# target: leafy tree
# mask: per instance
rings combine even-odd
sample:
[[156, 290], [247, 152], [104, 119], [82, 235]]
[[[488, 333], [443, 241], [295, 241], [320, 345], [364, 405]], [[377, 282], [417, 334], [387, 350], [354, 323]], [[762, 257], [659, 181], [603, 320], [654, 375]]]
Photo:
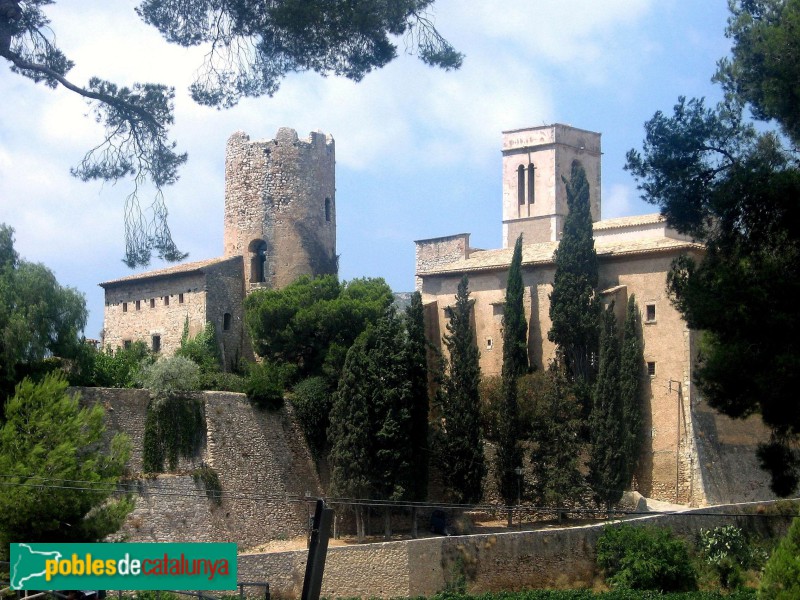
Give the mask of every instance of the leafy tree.
[[[524, 312], [523, 298], [524, 292], [521, 269], [522, 257], [522, 234], [516, 240], [508, 275], [503, 321], [503, 354], [502, 377], [503, 402], [498, 422], [499, 430], [497, 450], [497, 474], [500, 493], [506, 505], [510, 506], [520, 493], [517, 469], [522, 468], [522, 450], [520, 446], [520, 431], [517, 378], [528, 370], [527, 322]], [[510, 525], [511, 511], [508, 516]]]
[[[0, 496], [0, 535], [5, 553], [10, 542], [22, 540], [33, 542], [96, 542], [118, 529], [133, 506], [127, 498], [112, 496], [131, 450], [126, 436], [117, 434], [109, 442], [104, 439], [103, 408], [99, 405], [80, 409], [77, 396], [67, 395], [67, 383], [59, 374], [49, 374], [39, 384], [24, 378], [6, 407], [6, 421], [0, 429], [0, 471], [3, 475], [3, 492]], [[50, 486], [67, 486], [83, 488], [58, 490]]]
[[789, 600], [800, 596], [800, 518], [795, 518], [787, 534], [781, 541], [768, 560], [763, 572], [758, 592], [758, 600]]
[[250, 400], [259, 407], [276, 410], [283, 406], [284, 392], [295, 375], [296, 371], [294, 365], [280, 364], [269, 360], [265, 360], [260, 363], [251, 364], [245, 384], [245, 392]]
[[427, 499], [428, 476], [430, 455], [428, 422], [430, 407], [428, 389], [427, 351], [428, 345], [425, 335], [424, 313], [421, 294], [415, 291], [405, 314], [405, 323], [407, 334], [408, 371], [411, 399], [411, 463], [414, 467], [411, 496], [414, 500], [423, 501]]
[[627, 167], [639, 181], [644, 199], [659, 206], [671, 225], [706, 245], [701, 258], [684, 257], [675, 262], [667, 282], [675, 304], [691, 328], [704, 331], [701, 360], [693, 375], [698, 388], [711, 406], [736, 419], [758, 412], [772, 432], [771, 441], [758, 449], [762, 465], [772, 476], [771, 488], [779, 495], [789, 495], [800, 482], [800, 456], [796, 445], [800, 431], [800, 406], [795, 397], [800, 379], [800, 315], [794, 301], [800, 289], [798, 278], [785, 276], [800, 270], [800, 179], [795, 150], [784, 148], [777, 133], [757, 130], [742, 114], [746, 102], [757, 117], [774, 119], [795, 140], [799, 112], [791, 91], [796, 87], [791, 58], [797, 47], [796, 24], [800, 15], [800, 3], [794, 1], [752, 0], [733, 3], [728, 32], [734, 43], [732, 59], [722, 61], [718, 75], [727, 92], [725, 102], [710, 110], [702, 100], [680, 98], [670, 117], [659, 111], [646, 123], [643, 150], [628, 152]]
[[800, 38], [797, 33], [800, 22], [800, 3], [796, 0], [736, 0], [728, 2], [731, 11], [726, 34], [733, 41], [731, 57], [721, 59], [715, 79], [722, 83], [727, 92], [749, 104], [756, 118], [762, 120], [777, 120], [786, 134], [797, 144], [800, 139], [800, 91], [795, 83], [800, 79]]
[[408, 361], [402, 323], [392, 309], [373, 326], [367, 328], [348, 351], [343, 374], [334, 397], [330, 431], [331, 455], [331, 484], [334, 495], [391, 500], [407, 499], [412, 495], [411, 434], [411, 389], [408, 376]]
[[623, 337], [621, 348], [619, 382], [619, 393], [621, 400], [623, 428], [623, 437], [621, 446], [624, 464], [621, 480], [625, 486], [629, 485], [636, 468], [642, 445], [642, 429], [643, 425], [641, 387], [643, 371], [643, 349], [640, 334], [639, 311], [633, 294], [628, 300], [623, 328]]
[[393, 302], [391, 290], [383, 279], [357, 279], [341, 284], [333, 274], [314, 278], [303, 276], [282, 290], [259, 290], [248, 295], [245, 304], [247, 325], [256, 353], [268, 360], [281, 364], [290, 363], [297, 365], [299, 378], [324, 374], [328, 376], [331, 385], [335, 385], [347, 350], [368, 324], [376, 322]]
[[85, 326], [87, 318], [84, 296], [75, 289], [61, 286], [51, 271], [43, 265], [28, 262], [19, 258], [14, 248], [13, 229], [4, 224], [0, 224], [0, 399], [10, 395], [17, 381], [26, 373], [35, 371], [38, 365], [49, 356], [72, 358], [78, 354], [81, 342], [79, 334]]
[[580, 437], [581, 423], [579, 406], [562, 368], [554, 362], [548, 370], [537, 376], [538, 392], [541, 396], [541, 400], [530, 422], [532, 449], [531, 454], [532, 476], [531, 490], [534, 502], [538, 505], [554, 507], [563, 507], [569, 502], [579, 499], [584, 489], [584, 479], [580, 471], [580, 459], [582, 444]]
[[624, 479], [625, 475], [625, 457], [623, 451], [624, 430], [628, 426], [624, 421], [620, 384], [620, 347], [613, 303], [603, 313], [600, 337], [599, 370], [594, 390], [592, 411], [590, 416], [591, 446], [588, 480], [598, 504], [603, 503], [607, 508], [619, 501], [627, 483]]
[[[210, 50], [190, 90], [196, 102], [220, 108], [234, 106], [242, 96], [274, 95], [282, 79], [289, 73], [310, 70], [326, 75], [332, 73], [358, 81], [371, 70], [385, 66], [398, 55], [394, 38], [403, 37], [426, 63], [446, 69], [459, 68], [463, 57], [438, 33], [427, 11], [435, 0], [405, 0], [382, 4], [366, 0], [336, 2], [283, 0], [266, 4], [256, 0], [229, 2], [170, 0], [144, 0], [135, 11], [145, 22], [157, 28], [168, 41], [185, 47], [206, 44]], [[115, 182], [132, 176], [134, 189], [126, 199], [126, 262], [130, 267], [148, 264], [152, 249], [168, 261], [185, 258], [171, 238], [162, 190], [177, 180], [179, 167], [188, 159], [169, 138], [169, 128], [174, 122], [174, 88], [152, 83], [136, 83], [126, 87], [93, 76], [84, 87], [66, 79], [74, 64], [55, 44], [56, 37], [43, 8], [54, 0], [0, 0], [0, 56], [10, 62], [11, 71], [52, 88], [61, 86], [88, 99], [94, 118], [106, 128], [101, 142], [84, 156], [71, 173], [84, 180], [98, 179]], [[149, 181], [156, 191], [148, 219], [139, 207], [138, 187]]]
[[552, 325], [547, 338], [557, 346], [557, 355], [564, 363], [575, 386], [585, 416], [591, 403], [589, 389], [593, 377], [592, 358], [597, 353], [598, 333], [597, 327], [600, 308], [595, 291], [598, 284], [598, 264], [594, 246], [592, 222], [589, 203], [589, 185], [583, 168], [577, 161], [572, 164], [569, 182], [564, 178], [569, 212], [565, 220], [561, 239], [554, 256], [555, 268], [553, 289], [550, 295], [549, 313]]
[[465, 275], [459, 283], [454, 306], [448, 309], [447, 333], [443, 339], [449, 354], [448, 366], [441, 390], [440, 399], [443, 422], [443, 430], [439, 438], [439, 457], [445, 482], [459, 503], [475, 503], [480, 501], [483, 490], [482, 486], [486, 470], [480, 424], [480, 400], [479, 391], [480, 377], [479, 354], [471, 324], [472, 304], [469, 298], [468, 279]]

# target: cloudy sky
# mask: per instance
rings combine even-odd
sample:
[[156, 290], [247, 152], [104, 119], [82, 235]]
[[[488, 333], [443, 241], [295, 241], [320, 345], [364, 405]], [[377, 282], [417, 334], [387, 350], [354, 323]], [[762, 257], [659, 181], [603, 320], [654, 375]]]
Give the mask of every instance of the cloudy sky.
[[[709, 82], [717, 61], [730, 47], [724, 36], [727, 0], [436, 0], [436, 26], [466, 57], [462, 70], [447, 73], [426, 66], [407, 54], [358, 83], [306, 73], [288, 78], [274, 97], [246, 100], [232, 110], [222, 112], [194, 105], [185, 91], [203, 53], [169, 45], [135, 16], [133, 0], [86, 0], [58, 3], [47, 9], [58, 44], [76, 64], [69, 78], [83, 85], [93, 74], [123, 84], [147, 80], [176, 86], [176, 123], [172, 136], [190, 157], [178, 184], [166, 191], [173, 239], [194, 261], [221, 255], [225, 141], [232, 132], [243, 129], [253, 139], [271, 139], [280, 126], [294, 127], [303, 138], [313, 129], [332, 134], [336, 140], [338, 249], [342, 277], [383, 276], [396, 292], [413, 290], [414, 240], [471, 231], [473, 247], [494, 248], [501, 244], [500, 131], [559, 122], [603, 133], [603, 218], [652, 212], [653, 208], [640, 201], [633, 180], [622, 170], [626, 150], [641, 145], [644, 123], [657, 109], [669, 111], [680, 94], [717, 100], [720, 92]], [[123, 202], [131, 187], [127, 184], [80, 183], [68, 171], [99, 138], [82, 99], [66, 91], [49, 89], [19, 77], [0, 64], [0, 220], [16, 229], [16, 248], [24, 258], [49, 265], [61, 282], [85, 293], [91, 317], [85, 335], [97, 338], [102, 327], [103, 295], [96, 283], [130, 274], [123, 262]]]

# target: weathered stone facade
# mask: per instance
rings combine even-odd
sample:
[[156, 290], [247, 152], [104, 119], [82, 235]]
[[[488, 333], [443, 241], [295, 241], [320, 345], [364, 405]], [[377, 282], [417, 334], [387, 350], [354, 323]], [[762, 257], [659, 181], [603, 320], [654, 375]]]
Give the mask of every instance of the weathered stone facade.
[[308, 139], [300, 140], [294, 130], [282, 127], [274, 140], [252, 141], [242, 132], [233, 133], [227, 145], [224, 231], [224, 257], [189, 263], [100, 283], [106, 291], [103, 346], [120, 347], [135, 341], [143, 341], [155, 351], [170, 356], [179, 346], [185, 323], [188, 318], [190, 335], [197, 335], [209, 322], [214, 324], [224, 366], [229, 369], [241, 358], [253, 354], [245, 331], [243, 303], [246, 294], [254, 288], [282, 288], [302, 275], [336, 273], [335, 145], [332, 138], [318, 132], [311, 133]]
[[[200, 394], [203, 404], [206, 429], [202, 444], [195, 455], [180, 461], [175, 471], [145, 479], [142, 472], [142, 458], [145, 422], [149, 395], [148, 391], [93, 388], [81, 388], [82, 401], [87, 404], [98, 403], [105, 408], [109, 434], [119, 432], [127, 434], [132, 443], [132, 454], [127, 466], [129, 476], [136, 481], [135, 509], [128, 517], [119, 535], [128, 541], [145, 542], [181, 541], [186, 542], [237, 542], [241, 551], [272, 540], [293, 538], [307, 533], [308, 515], [306, 504], [296, 499], [304, 495], [321, 496], [322, 488], [302, 433], [295, 420], [289, 404], [278, 411], [264, 411], [253, 406], [242, 393], [206, 392]], [[211, 467], [218, 476], [223, 500], [218, 505], [208, 498], [204, 484], [193, 475], [202, 466]]]
[[261, 286], [280, 288], [290, 284], [302, 274], [316, 275], [336, 273], [335, 149], [333, 139], [321, 133], [312, 133], [307, 140], [299, 140], [295, 130], [282, 127], [273, 141], [252, 141], [242, 132], [235, 133], [228, 140], [226, 158], [226, 173], [224, 251], [226, 256], [243, 256], [245, 260], [245, 281], [247, 288]]
[[[693, 410], [700, 402], [690, 379], [698, 343], [697, 334], [689, 329], [666, 295], [666, 276], [672, 261], [681, 254], [700, 254], [702, 247], [667, 227], [664, 218], [656, 215], [600, 220], [600, 134], [558, 125], [506, 132], [503, 136], [503, 250], [478, 250], [469, 247], [469, 233], [416, 242], [416, 284], [423, 297], [428, 339], [441, 350], [447, 322], [445, 311], [452, 304], [460, 278], [468, 274], [482, 374], [499, 375], [502, 365], [502, 322], [505, 291], [514, 240], [523, 233], [523, 263], [524, 303], [529, 326], [528, 339], [530, 363], [541, 369], [555, 356], [555, 345], [546, 338], [550, 329], [549, 304], [555, 269], [553, 259], [567, 210], [562, 176], [569, 178], [572, 162], [578, 160], [588, 173], [596, 250], [598, 255], [601, 298], [607, 305], [613, 300], [620, 320], [629, 296], [635, 295], [641, 314], [644, 355], [649, 371], [644, 381], [644, 447], [634, 485], [645, 496], [674, 502], [703, 505], [707, 500], [702, 471], [698, 464]], [[530, 189], [531, 175], [536, 187]]]

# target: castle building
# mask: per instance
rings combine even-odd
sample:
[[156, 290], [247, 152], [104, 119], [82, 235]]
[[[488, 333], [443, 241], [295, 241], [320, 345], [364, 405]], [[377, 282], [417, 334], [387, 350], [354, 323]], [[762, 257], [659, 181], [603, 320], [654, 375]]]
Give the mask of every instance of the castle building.
[[224, 245], [222, 257], [177, 265], [101, 283], [105, 291], [104, 346], [125, 347], [135, 341], [144, 341], [152, 350], [169, 356], [179, 347], [186, 321], [191, 335], [195, 335], [211, 322], [214, 326], [224, 365], [229, 368], [235, 361], [252, 353], [244, 326], [244, 298], [249, 291], [262, 288], [280, 289], [304, 274], [313, 275], [336, 273], [335, 147], [333, 138], [315, 131], [302, 141], [292, 128], [280, 128], [274, 140], [252, 141], [242, 132], [234, 133], [227, 142], [225, 170]]
[[499, 375], [502, 367], [502, 321], [508, 270], [517, 236], [523, 235], [523, 274], [525, 310], [529, 325], [528, 344], [530, 363], [542, 370], [555, 356], [555, 346], [546, 338], [550, 328], [549, 301], [555, 270], [553, 259], [568, 210], [563, 176], [568, 178], [574, 161], [583, 165], [590, 187], [590, 208], [594, 224], [595, 247], [598, 257], [601, 300], [607, 305], [613, 300], [619, 324], [623, 319], [628, 297], [634, 293], [640, 310], [646, 367], [644, 418], [646, 422], [645, 445], [635, 483], [643, 496], [683, 503], [705, 503], [696, 456], [691, 405], [697, 400], [690, 377], [697, 352], [698, 334], [688, 328], [666, 294], [666, 277], [673, 260], [682, 254], [699, 254], [703, 248], [670, 228], [659, 214], [601, 220], [601, 134], [559, 124], [503, 132], [502, 158], [502, 249], [486, 250], [471, 248], [469, 233], [416, 241], [416, 287], [422, 294], [428, 339], [443, 351], [442, 337], [446, 332], [446, 309], [453, 304], [458, 282], [467, 274], [474, 307], [474, 326], [481, 356], [480, 363], [484, 376]]

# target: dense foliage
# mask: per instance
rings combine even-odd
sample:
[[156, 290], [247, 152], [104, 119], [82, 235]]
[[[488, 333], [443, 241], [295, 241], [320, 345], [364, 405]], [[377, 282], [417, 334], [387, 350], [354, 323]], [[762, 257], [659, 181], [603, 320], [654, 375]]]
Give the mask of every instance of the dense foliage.
[[800, 377], [800, 314], [794, 300], [800, 291], [800, 279], [786, 275], [800, 271], [800, 181], [796, 149], [785, 147], [779, 135], [746, 121], [746, 107], [757, 117], [774, 119], [796, 144], [800, 110], [796, 101], [796, 65], [790, 58], [798, 53], [800, 4], [797, 0], [745, 0], [732, 2], [728, 34], [733, 39], [732, 57], [721, 62], [718, 77], [726, 91], [726, 100], [715, 108], [707, 108], [702, 100], [680, 98], [671, 115], [658, 112], [645, 125], [646, 137], [641, 151], [630, 150], [627, 167], [638, 180], [644, 199], [659, 206], [671, 226], [694, 237], [706, 247], [701, 257], [684, 257], [674, 263], [668, 286], [676, 306], [691, 328], [705, 331], [701, 360], [694, 374], [699, 390], [712, 406], [734, 418], [760, 413], [765, 424], [772, 429], [772, 440], [758, 451], [763, 466], [772, 475], [772, 489], [779, 495], [790, 495], [800, 481], [800, 455], [796, 446], [800, 429], [800, 404], [795, 400]]
[[620, 475], [621, 483], [625, 486], [629, 485], [638, 463], [643, 441], [642, 390], [642, 382], [644, 375], [643, 347], [639, 311], [634, 295], [630, 295], [627, 304], [621, 346], [619, 385], [619, 393], [621, 400], [623, 425], [621, 449], [624, 466]]
[[483, 444], [480, 427], [480, 401], [479, 390], [480, 378], [479, 353], [471, 324], [472, 302], [469, 298], [468, 279], [465, 275], [458, 286], [454, 305], [447, 309], [448, 323], [444, 342], [449, 354], [449, 359], [439, 399], [443, 424], [437, 440], [439, 461], [445, 483], [458, 503], [475, 503], [480, 501], [483, 493], [483, 482], [486, 472]]
[[594, 245], [592, 221], [589, 202], [590, 198], [589, 184], [583, 167], [576, 160], [572, 165], [569, 180], [564, 180], [569, 211], [565, 219], [562, 236], [554, 256], [555, 270], [553, 287], [550, 297], [549, 313], [552, 325], [547, 338], [556, 345], [558, 360], [562, 361], [575, 388], [576, 395], [581, 403], [583, 416], [588, 416], [591, 403], [590, 385], [594, 377], [593, 358], [597, 353], [600, 307], [596, 294], [598, 282], [598, 264]]
[[252, 364], [249, 369], [249, 373], [244, 386], [244, 391], [250, 400], [257, 406], [271, 410], [276, 410], [283, 406], [284, 392], [293, 378], [296, 371], [292, 365], [282, 365], [269, 360], [265, 360], [259, 363]]
[[178, 355], [167, 358], [162, 358], [153, 363], [142, 368], [138, 376], [139, 386], [149, 390], [153, 398], [159, 401], [183, 393], [199, 390], [200, 369], [194, 361]]
[[787, 534], [773, 552], [766, 564], [761, 580], [758, 596], [759, 600], [788, 600], [800, 597], [800, 518], [795, 518]]
[[[38, 384], [25, 378], [16, 388], [16, 392], [6, 405], [6, 421], [0, 429], [0, 471], [3, 475], [3, 492], [0, 496], [0, 534], [4, 554], [8, 549], [8, 543], [23, 540], [27, 542], [95, 542], [118, 529], [133, 504], [125, 498], [113, 495], [129, 455], [130, 444], [127, 438], [117, 433], [110, 441], [104, 438], [103, 409], [98, 404], [88, 408], [80, 408], [77, 397], [66, 394], [67, 382], [57, 374], [49, 374]], [[59, 490], [50, 488], [78, 481], [81, 489]]]
[[410, 460], [415, 470], [412, 485], [411, 498], [418, 501], [427, 500], [430, 455], [429, 434], [429, 418], [430, 406], [428, 386], [428, 371], [427, 360], [428, 344], [425, 334], [424, 314], [421, 293], [413, 292], [410, 305], [406, 309], [404, 320], [407, 334], [407, 348], [408, 374], [411, 398], [410, 416], [411, 420]]
[[329, 417], [332, 407], [333, 393], [324, 377], [314, 376], [301, 381], [294, 386], [291, 401], [298, 422], [303, 431], [313, 457], [318, 460], [324, 457], [328, 448], [327, 433], [330, 421]]
[[202, 442], [206, 430], [203, 404], [200, 399], [182, 395], [171, 395], [157, 400], [152, 398], [147, 408], [143, 441], [143, 468], [146, 473], [156, 473], [164, 471], [165, 467], [171, 471], [177, 469], [180, 457], [191, 458], [196, 454]]
[[648, 526], [634, 526], [623, 524], [605, 528], [597, 544], [597, 564], [603, 569], [607, 582], [616, 588], [628, 588], [632, 590], [684, 591], [696, 589], [696, 575], [686, 545], [682, 540], [675, 538], [668, 529]]
[[[410, 461], [412, 432], [411, 411], [412, 400], [408, 374], [408, 360], [402, 323], [395, 311], [391, 310], [375, 324], [362, 333], [347, 353], [344, 370], [333, 400], [330, 430], [331, 492], [334, 496], [391, 500], [409, 499], [412, 495], [413, 466]], [[359, 537], [363, 537], [363, 523], [359, 522]]]
[[624, 479], [626, 475], [624, 449], [624, 434], [627, 424], [624, 419], [621, 394], [620, 367], [620, 344], [618, 336], [613, 302], [603, 313], [600, 334], [600, 347], [597, 379], [593, 391], [593, 404], [589, 422], [590, 428], [591, 456], [589, 462], [588, 482], [594, 492], [595, 502], [608, 508], [619, 501], [625, 488], [630, 482]]
[[516, 241], [508, 274], [503, 317], [503, 350], [502, 381], [503, 399], [498, 421], [498, 434], [496, 473], [498, 479], [500, 494], [506, 505], [512, 505], [520, 493], [520, 484], [517, 470], [522, 467], [521, 426], [519, 415], [517, 378], [528, 371], [528, 353], [527, 336], [528, 330], [523, 301], [524, 291], [521, 268], [522, 258], [522, 234]]
[[[554, 363], [548, 370], [536, 375], [536, 393], [540, 396], [533, 418], [524, 422], [530, 423], [532, 481], [530, 487], [533, 502], [537, 505], [552, 507], [563, 507], [581, 497], [585, 487], [584, 479], [580, 471], [580, 461], [582, 446], [580, 435], [581, 428], [580, 407], [562, 367]], [[530, 390], [524, 395], [531, 396], [534, 390]]]
[[[253, 0], [218, 3], [207, 0], [144, 0], [136, 10], [141, 19], [158, 29], [167, 41], [184, 46], [206, 45], [208, 53], [190, 90], [196, 102], [217, 107], [231, 107], [243, 96], [273, 95], [287, 73], [311, 70], [323, 75], [336, 74], [358, 81], [373, 69], [381, 68], [396, 57], [398, 37], [426, 63], [449, 70], [461, 66], [462, 56], [438, 32], [429, 13], [434, 0], [405, 0], [386, 3], [369, 1], [337, 2], [283, 0], [266, 4]], [[52, 88], [63, 87], [88, 100], [94, 119], [106, 129], [103, 136], [71, 172], [84, 180], [97, 179], [115, 182], [131, 176], [134, 182], [125, 204], [126, 263], [132, 267], [149, 263], [152, 249], [168, 261], [185, 258], [171, 238], [163, 196], [164, 188], [178, 180], [178, 170], [187, 158], [170, 139], [169, 128], [174, 122], [174, 88], [154, 83], [136, 83], [124, 86], [92, 76], [83, 87], [66, 78], [75, 64], [56, 46], [56, 35], [44, 10], [53, 0], [1, 0], [0, 5], [0, 56], [9, 61], [11, 71]], [[150, 210], [141, 210], [138, 191], [147, 181], [156, 188]]]
[[348, 349], [368, 324], [376, 322], [393, 302], [391, 290], [383, 279], [357, 279], [341, 284], [333, 274], [314, 278], [303, 276], [282, 290], [259, 290], [249, 294], [246, 300], [246, 322], [256, 353], [267, 360], [280, 364], [293, 364], [297, 366], [299, 379], [315, 375], [325, 375], [332, 386], [336, 384]]
[[701, 530], [698, 543], [699, 550], [704, 560], [715, 572], [721, 586], [726, 589], [734, 589], [744, 583], [744, 571], [751, 568], [760, 569], [763, 565], [764, 560], [763, 551], [752, 544], [742, 529], [734, 525], [718, 526], [709, 530]]
[[461, 593], [443, 592], [429, 598], [433, 600], [755, 600], [756, 596], [755, 590], [744, 588], [732, 592], [702, 591], [665, 593], [655, 590], [642, 590], [616, 589], [605, 592], [597, 592], [587, 589], [561, 590], [536, 589], [512, 592], [487, 593], [476, 595]]
[[11, 395], [17, 382], [26, 374], [35, 374], [46, 358], [50, 356], [73, 358], [79, 354], [81, 342], [79, 334], [85, 326], [88, 316], [83, 295], [75, 289], [61, 286], [48, 268], [41, 264], [31, 263], [20, 258], [14, 248], [13, 229], [4, 224], [0, 224], [0, 402]]

